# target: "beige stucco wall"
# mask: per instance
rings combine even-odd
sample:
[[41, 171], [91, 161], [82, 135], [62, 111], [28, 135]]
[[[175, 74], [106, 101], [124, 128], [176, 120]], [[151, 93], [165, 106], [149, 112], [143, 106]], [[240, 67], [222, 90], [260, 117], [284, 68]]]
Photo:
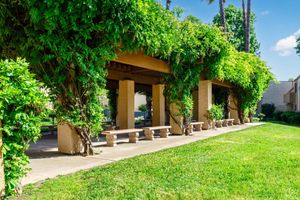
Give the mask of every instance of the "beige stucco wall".
[[134, 100], [135, 105], [134, 106], [134, 111], [137, 112], [139, 111], [138, 108], [140, 105], [145, 104], [146, 104], [146, 96], [144, 95], [138, 94], [140, 93], [135, 93]]
[[[281, 81], [277, 84], [278, 83], [271, 83], [268, 89], [266, 90], [260, 103], [260, 105], [267, 103], [273, 103], [275, 106], [277, 111], [288, 111], [291, 109], [286, 104], [284, 101], [284, 96], [292, 87], [292, 81]], [[259, 105], [258, 111], [260, 112], [260, 107]]]

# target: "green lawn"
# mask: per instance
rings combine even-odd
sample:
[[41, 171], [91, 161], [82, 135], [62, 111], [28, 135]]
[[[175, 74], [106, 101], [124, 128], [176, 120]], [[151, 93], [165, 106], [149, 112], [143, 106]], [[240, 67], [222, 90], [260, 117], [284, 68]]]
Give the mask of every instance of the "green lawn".
[[29, 199], [300, 199], [300, 128], [276, 124], [269, 124], [241, 131], [227, 134], [183, 146], [125, 160], [101, 167], [50, 180], [40, 184], [26, 186], [22, 198]]

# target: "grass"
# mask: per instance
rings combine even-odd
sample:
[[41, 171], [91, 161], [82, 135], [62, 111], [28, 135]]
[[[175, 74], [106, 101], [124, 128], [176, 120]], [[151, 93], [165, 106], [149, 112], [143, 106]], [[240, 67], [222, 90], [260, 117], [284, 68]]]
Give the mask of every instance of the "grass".
[[182, 146], [121, 161], [108, 165], [46, 181], [43, 183], [26, 186], [21, 199], [300, 199], [300, 128], [284, 125], [270, 123], [262, 126], [227, 134]]

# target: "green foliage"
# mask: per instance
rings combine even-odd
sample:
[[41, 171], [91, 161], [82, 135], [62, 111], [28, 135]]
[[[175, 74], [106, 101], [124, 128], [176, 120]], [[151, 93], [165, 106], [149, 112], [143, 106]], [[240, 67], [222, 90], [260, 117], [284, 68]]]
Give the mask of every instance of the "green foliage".
[[300, 125], [300, 113], [294, 112], [283, 112], [280, 117], [281, 117], [281, 120], [287, 123], [293, 124], [297, 124]]
[[[297, 46], [295, 47], [297, 54], [299, 54], [300, 56], [300, 37], [298, 37], [297, 40]], [[294, 80], [293, 78], [292, 80]]]
[[215, 78], [222, 81], [226, 81], [230, 82], [233, 86], [232, 90], [238, 100], [239, 107], [244, 113], [247, 109], [252, 110], [257, 107], [257, 102], [259, 102], [262, 97], [263, 93], [268, 87], [271, 81], [274, 80], [274, 77], [270, 70], [266, 65], [266, 63], [253, 54], [241, 52], [238, 52], [232, 48], [230, 51], [229, 56], [223, 57], [220, 62], [216, 64], [211, 66], [208, 72], [211, 79]]
[[[171, 12], [165, 10], [162, 5], [153, 0], [88, 0], [60, 1], [52, 0], [46, 1], [30, 0], [26, 1], [6, 0], [4, 4], [0, 4], [0, 12], [2, 16], [0, 20], [0, 52], [2, 57], [12, 57], [19, 55], [26, 57], [30, 62], [32, 69], [46, 84], [51, 90], [51, 97], [58, 102], [56, 107], [59, 119], [73, 125], [79, 133], [88, 135], [92, 133], [96, 134], [101, 130], [102, 108], [98, 98], [105, 86], [107, 73], [106, 64], [116, 58], [118, 52], [134, 52], [142, 49], [145, 54], [164, 60], [170, 64], [172, 74], [164, 74], [165, 92], [167, 103], [177, 103], [179, 111], [185, 118], [190, 118], [192, 111], [192, 102], [191, 91], [199, 82], [201, 71], [210, 79], [215, 78], [233, 83], [236, 87], [241, 106], [243, 110], [253, 107], [261, 97], [262, 93], [269, 81], [271, 74], [263, 61], [251, 54], [237, 53], [226, 39], [220, 29], [202, 23], [191, 16], [182, 21]], [[177, 9], [175, 13], [180, 14]]]
[[283, 111], [278, 111], [274, 112], [274, 116], [273, 114], [274, 120], [278, 121], [282, 121], [282, 117], [281, 116], [283, 113]]
[[222, 105], [217, 105], [213, 104], [208, 112], [208, 119], [216, 121], [222, 120], [224, 116], [223, 115], [224, 112], [223, 107]]
[[[242, 10], [238, 8], [233, 5], [229, 5], [225, 10], [226, 22], [226, 28], [229, 42], [234, 46], [236, 50], [240, 51], [244, 51], [244, 36], [243, 21], [243, 17]], [[252, 11], [251, 15], [250, 24], [250, 53], [255, 53], [253, 54], [259, 55], [260, 54], [259, 50], [260, 46], [260, 44], [257, 40], [254, 24], [256, 19], [255, 15]], [[213, 22], [214, 25], [220, 26], [220, 14], [218, 14], [214, 17]]]
[[273, 104], [265, 103], [267, 104], [262, 104], [261, 108], [262, 110], [261, 112], [266, 115], [264, 116], [267, 118], [273, 118], [274, 116], [275, 109], [276, 109], [274, 104], [272, 103]]
[[34, 76], [28, 72], [28, 64], [23, 59], [17, 59], [16, 61], [10, 60], [0, 60], [0, 121], [2, 121], [2, 126], [1, 130], [3, 135], [3, 147], [2, 151], [4, 155], [4, 165], [6, 189], [6, 195], [13, 194], [22, 177], [25, 175], [28, 169], [25, 167], [29, 162], [28, 156], [24, 153], [28, 148], [31, 141], [37, 141], [40, 135], [40, 130], [42, 118], [46, 116], [46, 104], [48, 103], [48, 99], [42, 89], [42, 84], [36, 81]]
[[139, 111], [142, 112], [146, 112], [147, 111], [146, 104], [141, 104], [138, 108]]

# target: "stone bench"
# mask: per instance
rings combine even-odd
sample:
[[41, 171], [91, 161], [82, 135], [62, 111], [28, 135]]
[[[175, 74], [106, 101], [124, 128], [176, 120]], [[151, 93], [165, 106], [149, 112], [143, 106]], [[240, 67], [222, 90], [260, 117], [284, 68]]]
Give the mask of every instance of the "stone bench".
[[223, 127], [233, 126], [234, 120], [235, 119], [224, 119], [223, 122], [222, 126], [223, 124]]
[[205, 122], [191, 122], [189, 125], [190, 134], [191, 132], [192, 134], [195, 128], [195, 131], [202, 131], [202, 127], [204, 123]]
[[139, 133], [143, 131], [142, 129], [123, 129], [121, 130], [115, 130], [105, 131], [101, 133], [104, 135], [106, 135], [107, 146], [111, 147], [116, 146], [116, 143], [117, 135], [121, 134], [125, 134], [128, 133], [129, 137], [129, 143], [136, 143], [138, 141]]
[[170, 132], [169, 133], [169, 129], [172, 127], [170, 126], [156, 126], [152, 127], [145, 127], [143, 128], [145, 135], [145, 139], [148, 140], [153, 140], [154, 138], [154, 136], [155, 130], [159, 130], [160, 131], [159, 133], [161, 138], [167, 138]]
[[227, 125], [225, 124], [227, 124], [226, 120], [220, 120], [215, 122], [215, 126], [218, 128], [226, 127]]

